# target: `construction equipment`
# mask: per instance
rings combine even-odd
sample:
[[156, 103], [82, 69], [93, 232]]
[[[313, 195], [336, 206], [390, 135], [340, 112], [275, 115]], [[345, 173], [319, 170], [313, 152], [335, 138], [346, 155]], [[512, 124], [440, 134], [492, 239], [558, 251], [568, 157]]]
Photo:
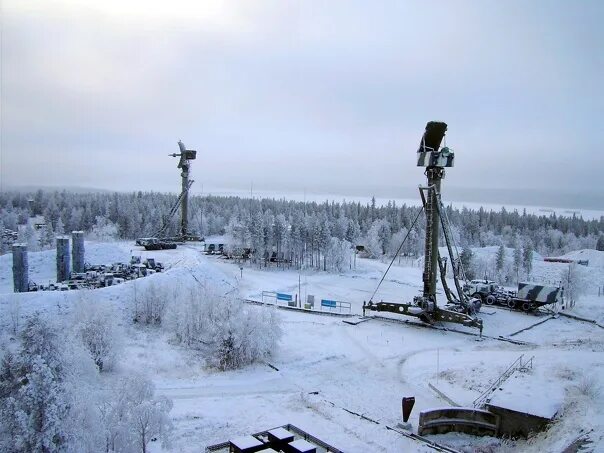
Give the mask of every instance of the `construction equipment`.
[[[482, 320], [475, 316], [480, 307], [480, 300], [470, 299], [462, 290], [458, 276], [459, 272], [453, 272], [457, 296], [449, 289], [445, 279], [446, 269], [445, 260], [440, 257], [438, 248], [439, 224], [442, 228], [451, 264], [461, 262], [454, 256], [449, 227], [440, 197], [441, 182], [445, 174], [445, 168], [452, 167], [454, 162], [454, 153], [447, 146], [440, 148], [447, 128], [446, 122], [428, 122], [417, 153], [417, 165], [426, 169], [428, 185], [419, 189], [426, 217], [426, 231], [424, 257], [423, 290], [421, 295], [414, 297], [413, 303], [376, 302], [372, 300], [385, 276], [381, 280], [369, 301], [363, 305], [363, 310], [382, 311], [417, 317], [424, 322], [431, 324], [435, 322], [452, 322], [478, 328], [482, 331]], [[447, 308], [442, 308], [437, 305], [436, 290], [437, 272], [440, 272], [447, 300]]]

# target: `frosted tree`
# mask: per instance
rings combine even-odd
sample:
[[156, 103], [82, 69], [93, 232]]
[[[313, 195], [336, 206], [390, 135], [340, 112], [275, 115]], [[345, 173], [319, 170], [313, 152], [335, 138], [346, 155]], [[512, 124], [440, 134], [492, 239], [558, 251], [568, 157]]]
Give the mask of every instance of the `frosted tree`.
[[530, 278], [530, 273], [532, 272], [533, 250], [533, 242], [528, 238], [525, 242], [523, 250], [523, 268], [527, 274], [527, 278]]
[[517, 282], [519, 279], [519, 272], [522, 265], [522, 250], [520, 246], [520, 244], [517, 238], [515, 238], [514, 245], [513, 258], [514, 270]]
[[474, 271], [473, 262], [473, 253], [470, 247], [467, 246], [462, 249], [460, 256], [460, 261], [465, 272], [467, 279], [473, 279], [475, 275]]
[[324, 214], [321, 219], [320, 226], [318, 242], [319, 249], [323, 252], [323, 270], [326, 271], [327, 269], [327, 258], [326, 254], [331, 240], [331, 236], [330, 225], [328, 220], [327, 215]]
[[382, 225], [380, 220], [376, 220], [371, 226], [366, 235], [365, 245], [368, 250], [371, 257], [376, 258], [380, 258], [384, 253], [383, 249], [382, 238], [380, 232]]
[[[394, 256], [401, 245], [407, 234], [407, 231], [403, 229], [391, 235], [388, 245], [387, 250], [387, 254], [390, 256]], [[403, 248], [409, 244], [403, 244]], [[401, 255], [405, 252], [401, 251]]]
[[574, 307], [575, 303], [583, 297], [586, 292], [589, 282], [588, 276], [582, 266], [581, 266], [576, 263], [571, 263], [568, 268], [560, 272], [560, 277], [564, 291], [564, 298], [569, 303], [570, 307]]
[[85, 392], [86, 383], [94, 378], [92, 362], [70, 343], [68, 338], [59, 338], [56, 328], [52, 327], [39, 315], [35, 315], [26, 322], [20, 337], [20, 348], [17, 354], [8, 353], [4, 356], [0, 369], [0, 451], [16, 452], [73, 450], [78, 451], [92, 451], [95, 433], [87, 433], [87, 428], [95, 424], [94, 413], [90, 409], [92, 397], [80, 398]]
[[264, 256], [265, 249], [264, 245], [263, 224], [263, 218], [261, 212], [257, 212], [250, 216], [249, 226], [248, 229], [250, 233], [250, 237], [251, 247], [254, 252], [254, 261], [262, 265]]
[[20, 297], [13, 295], [9, 296], [8, 307], [8, 313], [10, 321], [11, 332], [13, 335], [17, 335], [19, 331], [20, 320], [21, 314], [21, 306]]
[[122, 333], [117, 324], [118, 315], [112, 307], [97, 300], [90, 300], [82, 297], [78, 302], [72, 318], [72, 325], [75, 333], [91, 356], [100, 371], [108, 371], [112, 369], [115, 363], [122, 346]]
[[350, 264], [352, 249], [352, 245], [347, 241], [332, 237], [327, 251], [327, 255], [329, 264], [329, 268], [339, 272], [346, 270]]
[[229, 240], [227, 246], [228, 251], [232, 253], [236, 252], [240, 252], [245, 248], [249, 246], [250, 240], [250, 233], [246, 225], [233, 215], [226, 228], [225, 232]]
[[229, 296], [214, 298], [212, 302], [206, 305], [206, 317], [203, 329], [203, 335], [205, 339], [208, 362], [211, 366], [224, 370], [239, 368], [255, 361], [270, 357], [276, 349], [277, 343], [281, 335], [281, 331], [277, 323], [277, 317], [274, 309], [248, 307], [241, 301]]
[[52, 225], [49, 221], [44, 227], [40, 236], [40, 247], [43, 249], [49, 249], [54, 247], [56, 235], [52, 228]]
[[153, 384], [143, 376], [135, 373], [125, 378], [120, 379], [114, 387], [108, 391], [105, 397], [99, 405], [99, 410], [104, 428], [105, 446], [104, 450], [108, 452], [146, 452], [148, 443], [154, 438], [159, 438], [164, 447], [169, 447], [171, 439], [172, 425], [168, 415], [173, 405], [172, 401], [163, 396], [155, 397], [155, 390]]
[[349, 219], [347, 228], [345, 236], [345, 239], [352, 244], [356, 245], [358, 239], [361, 235], [360, 228], [358, 221], [353, 219]]
[[175, 291], [175, 287], [168, 285], [158, 285], [154, 283], [143, 282], [143, 287], [137, 291], [136, 286], [136, 282], [133, 282], [133, 289], [135, 293], [133, 298], [134, 306], [133, 320], [135, 322], [147, 325], [157, 325], [161, 324], [165, 309], [169, 300], [174, 297]]
[[110, 241], [115, 240], [118, 236], [118, 226], [106, 218], [102, 216], [96, 216], [95, 223], [89, 236], [89, 239], [93, 240], [102, 241]]
[[37, 251], [39, 248], [39, 236], [29, 221], [25, 226], [25, 228], [20, 232], [18, 241], [27, 245], [28, 251]]
[[56, 223], [55, 231], [57, 235], [60, 235], [65, 234], [65, 229], [63, 221], [61, 217], [59, 217]]
[[504, 244], [499, 246], [496, 256], [495, 264], [496, 266], [496, 270], [499, 275], [502, 276], [504, 268], [506, 256]]
[[167, 324], [174, 334], [176, 339], [192, 348], [202, 350], [209, 366], [222, 370], [235, 369], [269, 357], [275, 352], [282, 333], [276, 311], [269, 308], [252, 307], [229, 295], [220, 294], [215, 290], [202, 285], [196, 292], [181, 292], [170, 306], [167, 316]]
[[279, 257], [281, 253], [286, 253], [288, 246], [288, 225], [285, 217], [283, 214], [279, 214], [274, 218], [273, 227], [273, 231], [272, 236], [276, 246], [276, 251]]

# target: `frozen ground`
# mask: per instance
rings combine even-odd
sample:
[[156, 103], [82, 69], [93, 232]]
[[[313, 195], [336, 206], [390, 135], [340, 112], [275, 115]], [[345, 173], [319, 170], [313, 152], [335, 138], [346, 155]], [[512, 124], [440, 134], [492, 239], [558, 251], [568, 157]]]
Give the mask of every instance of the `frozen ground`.
[[[286, 311], [280, 312], [284, 333], [281, 347], [269, 364], [259, 364], [229, 373], [205, 369], [197, 355], [172, 344], [168, 333], [158, 329], [132, 327], [127, 316], [137, 289], [151, 284], [193, 286], [203, 282], [235, 288], [245, 298], [258, 298], [263, 290], [305, 294], [351, 302], [354, 313], [360, 313], [363, 300], [369, 299], [387, 264], [358, 258], [356, 269], [337, 275], [286, 270], [266, 270], [245, 266], [242, 275], [238, 265], [200, 252], [194, 244], [159, 252], [142, 252], [129, 243], [86, 243], [87, 261], [98, 264], [129, 259], [130, 253], [153, 256], [170, 267], [165, 273], [93, 292], [104, 302], [122, 308], [128, 340], [125, 355], [115, 373], [127, 373], [131, 370], [146, 370], [159, 391], [175, 401], [171, 414], [176, 428], [174, 451], [199, 452], [206, 445], [291, 422], [346, 451], [432, 451], [426, 446], [385, 428], [401, 422], [401, 397], [416, 396], [416, 405], [410, 420], [416, 430], [420, 410], [448, 405], [427, 384], [433, 384], [458, 404], [468, 405], [521, 354], [534, 358], [532, 371], [514, 374], [493, 396], [496, 402], [537, 412], [557, 410], [559, 415], [553, 427], [529, 441], [505, 442], [495, 439], [457, 435], [431, 436], [436, 441], [459, 449], [505, 451], [561, 451], [579, 435], [579, 429], [591, 430], [592, 451], [604, 450], [604, 398], [596, 390], [604, 381], [604, 328], [559, 316], [511, 337], [522, 345], [496, 340], [547, 319], [489, 307], [481, 313], [485, 326], [485, 339], [449, 331], [427, 329], [385, 320], [371, 320], [354, 326], [343, 323], [340, 318]], [[11, 294], [10, 255], [0, 256], [0, 321], [3, 329], [7, 328], [10, 301], [19, 300], [23, 317], [37, 310], [52, 316], [65, 316], [88, 293], [66, 292]], [[403, 263], [392, 268], [375, 299], [407, 301], [421, 289], [421, 269]], [[39, 281], [53, 279], [55, 252], [30, 253], [31, 280]], [[604, 299], [591, 289], [572, 313], [604, 322]], [[589, 271], [594, 280], [604, 281], [601, 254], [591, 250]], [[563, 264], [535, 262], [535, 275], [555, 275]], [[360, 417], [350, 412], [361, 414], [377, 423]]]

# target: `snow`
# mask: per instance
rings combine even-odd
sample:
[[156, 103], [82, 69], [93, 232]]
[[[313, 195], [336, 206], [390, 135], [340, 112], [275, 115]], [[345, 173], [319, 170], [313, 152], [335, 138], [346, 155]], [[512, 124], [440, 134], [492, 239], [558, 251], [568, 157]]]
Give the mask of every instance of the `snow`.
[[601, 251], [589, 249], [581, 250], [570, 252], [562, 256], [562, 258], [566, 258], [574, 260], [588, 260], [589, 262], [588, 267], [596, 267], [604, 270], [604, 251]]
[[281, 427], [268, 431], [269, 434], [277, 439], [281, 440], [286, 439], [292, 437], [292, 433]]
[[[564, 400], [564, 388], [559, 383], [559, 379], [547, 363], [539, 363], [539, 366], [529, 372], [517, 372], [513, 375], [496, 390], [490, 399], [489, 403], [509, 409], [551, 419], [561, 410]], [[547, 392], [542, 391], [546, 388]]]
[[289, 446], [296, 452], [312, 452], [316, 451], [316, 447], [303, 439], [299, 439], [289, 443]]
[[[346, 451], [431, 451], [428, 447], [385, 428], [401, 422], [401, 397], [414, 395], [417, 400], [409, 421], [416, 430], [420, 411], [449, 404], [427, 385], [431, 384], [457, 403], [469, 406], [519, 356], [534, 357], [532, 371], [515, 373], [492, 395], [492, 401], [507, 407], [545, 414], [558, 413], [557, 421], [548, 432], [515, 444], [517, 451], [560, 451], [577, 437], [578, 428], [592, 429], [593, 451], [604, 449], [604, 401], [583, 396], [576, 388], [587, 376], [604, 383], [604, 328], [559, 316], [513, 337], [524, 344], [513, 344], [496, 340], [546, 319], [486, 306], [481, 314], [488, 339], [374, 319], [354, 326], [343, 323], [341, 318], [284, 310], [279, 313], [284, 334], [279, 350], [267, 363], [258, 363], [239, 370], [221, 372], [203, 367], [203, 360], [196, 354], [173, 343], [170, 333], [163, 329], [132, 325], [129, 315], [136, 292], [150, 285], [174, 285], [195, 288], [200, 282], [238, 292], [244, 298], [259, 299], [263, 290], [308, 294], [320, 299], [351, 301], [353, 313], [360, 314], [363, 302], [370, 299], [388, 263], [357, 258], [356, 268], [337, 274], [321, 272], [243, 267], [243, 278], [237, 263], [202, 254], [200, 244], [187, 244], [172, 250], [146, 252], [128, 242], [102, 243], [86, 242], [86, 262], [109, 263], [129, 260], [131, 253], [156, 258], [167, 266], [166, 272], [107, 288], [83, 292], [78, 291], [12, 294], [11, 254], [0, 257], [0, 326], [5, 333], [10, 322], [8, 314], [11, 304], [18, 300], [22, 317], [37, 311], [58, 319], [66, 317], [82, 297], [94, 297], [121, 310], [126, 337], [125, 351], [114, 372], [126, 375], [134, 371], [144, 371], [153, 381], [159, 394], [171, 398], [175, 404], [170, 414], [175, 427], [173, 451], [197, 451], [208, 445], [290, 423]], [[373, 300], [410, 301], [421, 289], [421, 268], [415, 263], [394, 264]], [[29, 253], [30, 279], [40, 282], [54, 277], [55, 251]], [[571, 313], [604, 321], [604, 298], [597, 297], [597, 288], [591, 288]], [[450, 434], [431, 438], [459, 449], [466, 446], [494, 445], [503, 448], [500, 441]], [[553, 276], [568, 265], [535, 260], [534, 275]], [[604, 268], [597, 266], [597, 254], [590, 253], [589, 275], [604, 283]], [[472, 332], [476, 330], [453, 324], [454, 329]], [[160, 445], [150, 444], [151, 451], [161, 451]], [[362, 414], [379, 425], [350, 413]]]
[[245, 449], [257, 447], [264, 445], [262, 442], [252, 436], [243, 436], [245, 437], [240, 437], [229, 441], [236, 447], [243, 450]]

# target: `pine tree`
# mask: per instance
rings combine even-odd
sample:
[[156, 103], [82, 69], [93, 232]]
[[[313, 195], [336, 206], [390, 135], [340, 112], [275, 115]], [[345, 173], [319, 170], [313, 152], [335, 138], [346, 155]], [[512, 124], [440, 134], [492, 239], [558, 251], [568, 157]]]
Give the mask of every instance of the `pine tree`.
[[522, 263], [522, 250], [520, 246], [519, 242], [516, 237], [514, 245], [514, 269], [516, 273], [516, 277], [518, 281], [519, 278], [519, 271], [521, 267]]
[[604, 251], [604, 235], [600, 235], [600, 236], [598, 239], [596, 246], [596, 250], [600, 251]]
[[470, 279], [474, 278], [474, 273], [472, 264], [473, 258], [473, 253], [470, 247], [466, 245], [463, 249], [460, 255], [460, 260], [467, 278]]
[[527, 239], [524, 245], [523, 254], [523, 267], [526, 272], [528, 279], [532, 270], [533, 250], [533, 244], [531, 240]]
[[503, 270], [505, 262], [505, 247], [501, 244], [497, 252], [496, 259], [496, 268], [499, 273]]
[[61, 235], [65, 234], [65, 231], [64, 224], [61, 218], [59, 217], [56, 223], [56, 226], [55, 231], [57, 235]]
[[45, 225], [42, 231], [40, 238], [40, 248], [44, 250], [45, 249], [49, 249], [53, 247], [55, 238], [55, 234], [50, 223]]
[[327, 270], [326, 261], [328, 249], [331, 239], [331, 234], [329, 222], [326, 214], [324, 213], [321, 219], [319, 237], [319, 246], [322, 251], [323, 255], [323, 270], [325, 271]]

